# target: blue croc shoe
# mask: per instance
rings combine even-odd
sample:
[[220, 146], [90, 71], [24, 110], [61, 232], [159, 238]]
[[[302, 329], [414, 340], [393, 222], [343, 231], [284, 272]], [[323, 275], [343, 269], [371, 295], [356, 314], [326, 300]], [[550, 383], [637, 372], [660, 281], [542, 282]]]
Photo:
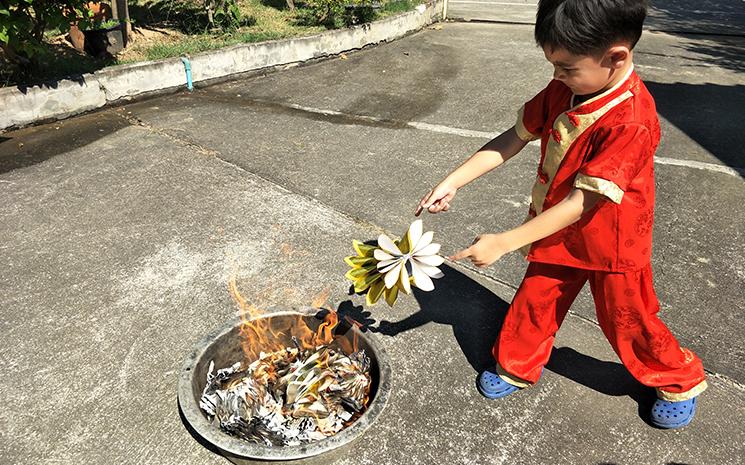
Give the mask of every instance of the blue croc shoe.
[[660, 428], [669, 429], [673, 429], [683, 427], [689, 424], [695, 415], [697, 403], [697, 397], [688, 400], [675, 402], [657, 399], [653, 405], [651, 413], [651, 420], [652, 424]]
[[477, 380], [477, 388], [482, 395], [490, 399], [495, 399], [507, 396], [521, 389], [505, 381], [496, 373], [494, 367], [483, 371], [479, 376]]

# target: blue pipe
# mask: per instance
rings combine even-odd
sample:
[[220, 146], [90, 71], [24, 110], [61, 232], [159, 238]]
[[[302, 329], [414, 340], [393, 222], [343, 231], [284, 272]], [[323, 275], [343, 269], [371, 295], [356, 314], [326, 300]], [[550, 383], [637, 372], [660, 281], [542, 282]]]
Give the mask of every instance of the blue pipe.
[[190, 91], [194, 90], [193, 89], [192, 77], [191, 70], [190, 60], [186, 57], [181, 57], [181, 61], [183, 62], [185, 68], [187, 84], [187, 89]]

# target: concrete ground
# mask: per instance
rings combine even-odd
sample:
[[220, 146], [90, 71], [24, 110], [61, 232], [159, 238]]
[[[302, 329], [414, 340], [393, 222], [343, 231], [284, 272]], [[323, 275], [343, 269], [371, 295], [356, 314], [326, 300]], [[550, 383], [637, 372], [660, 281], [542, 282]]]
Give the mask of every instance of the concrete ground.
[[[317, 292], [328, 286], [334, 308], [361, 321], [389, 351], [394, 376], [392, 397], [385, 412], [365, 435], [329, 464], [735, 464], [745, 455], [745, 321], [739, 316], [745, 303], [745, 188], [740, 124], [745, 106], [744, 38], [646, 33], [638, 48], [637, 69], [656, 98], [663, 126], [663, 142], [657, 154], [657, 207], [654, 264], [662, 317], [682, 342], [702, 356], [711, 380], [694, 423], [678, 432], [654, 429], [646, 421], [654, 393], [635, 382], [615, 357], [597, 325], [588, 292], [581, 294], [559, 333], [551, 360], [539, 385], [501, 401], [487, 401], [473, 387], [477, 372], [490, 363], [489, 350], [526, 263], [514, 253], [484, 271], [449, 262], [434, 291], [401, 298], [395, 307], [363, 307], [364, 298], [349, 294], [343, 257], [352, 253], [351, 239], [373, 240], [382, 230], [400, 235], [412, 220], [415, 203], [428, 188], [493, 135], [512, 126], [516, 108], [546, 84], [551, 69], [533, 43], [531, 26], [448, 22], [389, 44], [309, 65], [158, 98], [50, 124], [3, 134], [0, 150], [0, 332], [2, 339], [0, 393], [0, 463], [218, 464], [226, 461], [197, 442], [182, 425], [176, 403], [178, 369], [195, 342], [236, 314], [226, 281], [237, 267], [239, 287], [249, 299], [268, 305], [305, 306]], [[447, 254], [465, 246], [478, 234], [513, 227], [524, 218], [539, 150], [532, 144], [506, 166], [463, 190], [449, 213], [423, 218]]]

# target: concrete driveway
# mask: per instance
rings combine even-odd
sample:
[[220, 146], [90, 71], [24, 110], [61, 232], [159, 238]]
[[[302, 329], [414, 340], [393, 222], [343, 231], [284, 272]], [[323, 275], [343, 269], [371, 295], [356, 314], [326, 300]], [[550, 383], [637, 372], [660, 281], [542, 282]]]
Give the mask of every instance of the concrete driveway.
[[[544, 86], [551, 74], [526, 25], [446, 23], [394, 42], [338, 58], [144, 101], [55, 123], [3, 134], [0, 149], [0, 328], [2, 336], [0, 463], [222, 463], [226, 460], [200, 445], [183, 427], [176, 404], [177, 370], [193, 344], [236, 313], [226, 282], [237, 267], [239, 287], [248, 298], [267, 305], [304, 306], [321, 289], [330, 288], [332, 305], [373, 331], [391, 355], [395, 386], [386, 412], [362, 438], [328, 464], [737, 463], [745, 453], [745, 348], [741, 310], [745, 305], [745, 174], [739, 125], [745, 106], [745, 39], [646, 32], [637, 50], [637, 69], [656, 98], [663, 125], [663, 142], [657, 154], [657, 207], [654, 264], [662, 317], [681, 341], [703, 357], [712, 387], [701, 397], [700, 412], [692, 425], [674, 433], [653, 429], [645, 419], [654, 394], [636, 383], [617, 360], [596, 323], [589, 293], [583, 292], [560, 331], [554, 354], [539, 385], [502, 401], [487, 401], [473, 388], [477, 372], [490, 363], [489, 351], [509, 302], [525, 270], [525, 262], [514, 253], [484, 271], [450, 262], [435, 291], [401, 298], [396, 307], [363, 308], [364, 298], [350, 294], [342, 258], [352, 253], [351, 239], [374, 239], [383, 230], [398, 236], [410, 224], [417, 199], [436, 181], [495, 134], [512, 126], [516, 108]], [[469, 244], [477, 234], [513, 227], [524, 218], [539, 147], [530, 145], [506, 166], [460, 193], [450, 213], [423, 218], [447, 254]]]

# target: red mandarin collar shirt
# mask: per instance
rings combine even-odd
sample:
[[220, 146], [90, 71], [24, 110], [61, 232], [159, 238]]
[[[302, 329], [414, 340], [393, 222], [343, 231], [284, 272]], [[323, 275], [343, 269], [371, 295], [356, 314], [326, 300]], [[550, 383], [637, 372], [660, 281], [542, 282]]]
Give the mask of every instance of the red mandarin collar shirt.
[[519, 137], [525, 141], [541, 139], [541, 157], [533, 190], [529, 216], [533, 217], [562, 201], [574, 187], [602, 194], [603, 198], [577, 222], [531, 245], [527, 257], [529, 261], [563, 265], [592, 270], [619, 272], [639, 270], [650, 262], [654, 211], [654, 181], [653, 158], [660, 139], [659, 123], [653, 98], [632, 68], [616, 86], [584, 102], [574, 105], [573, 91], [556, 79], [520, 109], [515, 129]]

